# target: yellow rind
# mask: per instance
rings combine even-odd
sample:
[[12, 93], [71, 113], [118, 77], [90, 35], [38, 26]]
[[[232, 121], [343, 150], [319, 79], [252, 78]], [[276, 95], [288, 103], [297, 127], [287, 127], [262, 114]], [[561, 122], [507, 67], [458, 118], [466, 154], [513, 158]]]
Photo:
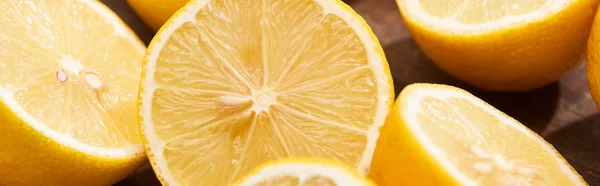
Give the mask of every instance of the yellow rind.
[[132, 8], [137, 15], [150, 27], [155, 31], [159, 30], [160, 28], [171, 15], [168, 15], [176, 12], [180, 8], [187, 3], [187, 0], [171, 0], [167, 1], [161, 0], [156, 1], [140, 0], [127, 0], [127, 2]]
[[593, 18], [600, 2], [599, 0], [578, 0], [571, 3], [561, 11], [539, 19], [528, 21], [494, 29], [482, 31], [478, 30], [450, 30], [437, 27], [414, 15], [409, 14], [403, 2], [408, 0], [397, 0], [400, 10], [408, 29], [417, 43], [426, 55], [440, 68], [466, 82], [485, 90], [496, 91], [513, 91], [520, 92], [533, 90], [549, 84], [556, 81], [569, 71], [578, 65], [581, 60], [585, 48]]
[[7, 105], [0, 101], [0, 117], [3, 121], [0, 127], [0, 149], [2, 149], [2, 155], [0, 155], [0, 175], [3, 175], [0, 181], [0, 185], [57, 186], [73, 185], [104, 186], [113, 184], [124, 178], [134, 171], [145, 162], [145, 157], [143, 153], [133, 154], [129, 157], [116, 158], [106, 157], [102, 157], [85, 153], [63, 145], [57, 142], [31, 127], [31, 126], [15, 115]]
[[372, 168], [369, 175], [377, 184], [382, 186], [405, 185], [432, 185], [442, 185], [446, 186], [457, 185], [461, 185], [447, 172], [443, 171], [442, 165], [436, 162], [434, 158], [418, 140], [416, 134], [408, 129], [406, 122], [401, 113], [404, 101], [409, 93], [410, 87], [423, 84], [414, 84], [406, 87], [400, 94], [381, 131], [376, 150], [373, 159]]
[[586, 67], [588, 84], [590, 89], [590, 92], [598, 108], [600, 108], [600, 14], [597, 14], [594, 21], [589, 40], [588, 44], [586, 60]]

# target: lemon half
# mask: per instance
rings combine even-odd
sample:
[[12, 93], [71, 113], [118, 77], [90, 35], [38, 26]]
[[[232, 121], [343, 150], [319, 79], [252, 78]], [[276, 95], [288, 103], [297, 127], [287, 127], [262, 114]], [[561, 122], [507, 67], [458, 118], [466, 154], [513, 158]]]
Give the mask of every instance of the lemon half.
[[488, 186], [519, 185], [586, 185], [582, 178], [552, 146], [541, 137], [517, 121], [467, 92], [451, 86], [427, 84], [414, 84], [406, 87], [400, 94], [386, 124], [383, 128], [372, 166], [372, 178], [381, 185], [484, 185]]
[[140, 79], [142, 59], [145, 47], [128, 27], [109, 9], [98, 1], [88, 0], [25, 0], [21, 1], [0, 1], [0, 122], [0, 176], [0, 185], [110, 185], [125, 177], [139, 166], [145, 159], [137, 124], [136, 104], [137, 86]]
[[165, 24], [150, 44], [146, 57], [140, 95], [140, 107], [141, 125], [149, 158], [158, 176], [164, 185], [225, 185], [234, 181], [255, 167], [267, 161], [290, 157], [319, 157], [335, 159], [350, 164], [364, 174], [368, 171], [379, 132], [389, 111], [393, 98], [393, 87], [392, 80], [382, 48], [364, 20], [341, 1], [321, 0], [300, 1], [262, 0], [239, 1], [233, 0], [195, 0], [188, 3]]
[[561, 77], [580, 63], [586, 44], [591, 26], [600, 0], [443, 0], [396, 0], [399, 6], [407, 27], [422, 50], [440, 68], [466, 82], [483, 89], [494, 91], [529, 91], [557, 81]]

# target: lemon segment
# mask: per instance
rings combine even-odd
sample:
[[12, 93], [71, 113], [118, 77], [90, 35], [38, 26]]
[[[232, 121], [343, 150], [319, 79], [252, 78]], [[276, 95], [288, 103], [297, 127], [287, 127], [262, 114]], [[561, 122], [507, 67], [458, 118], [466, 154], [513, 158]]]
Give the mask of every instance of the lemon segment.
[[374, 186], [375, 184], [363, 175], [359, 173], [351, 166], [340, 162], [327, 159], [311, 158], [289, 158], [280, 160], [268, 162], [261, 165], [253, 170], [244, 177], [232, 184], [238, 186], [272, 186], [276, 185], [297, 186], [310, 186], [314, 185], [325, 186]]
[[2, 151], [0, 174], [5, 176], [0, 181], [0, 185], [110, 185], [123, 178], [136, 169], [145, 159], [137, 125], [138, 121], [136, 112], [137, 88], [140, 79], [142, 58], [145, 48], [134, 33], [109, 9], [100, 2], [87, 0], [33, 1], [0, 1], [0, 60], [0, 117], [2, 121], [0, 143]]
[[419, 2], [424, 11], [433, 16], [444, 19], [453, 20], [465, 24], [477, 24], [491, 22], [525, 14], [547, 8], [552, 5], [553, 1], [543, 0], [530, 0], [526, 1], [520, 0], [475, 0], [471, 1], [457, 0], [452, 0], [444, 2], [433, 0], [420, 0]]
[[292, 156], [301, 157], [325, 157], [343, 161], [356, 167], [365, 174], [369, 168], [379, 128], [383, 124], [393, 98], [391, 76], [381, 47], [363, 20], [341, 1], [285, 1], [265, 0], [259, 1], [205, 0], [190, 2], [168, 21], [152, 42], [146, 56], [140, 95], [140, 112], [147, 150], [154, 167], [163, 183], [170, 185], [222, 185], [230, 183], [256, 166], [268, 161]]
[[[383, 185], [404, 184], [429, 185], [515, 185], [525, 184], [530, 185], [586, 185], [582, 179], [553, 147], [542, 138], [528, 128], [465, 91], [453, 87], [441, 85], [415, 84], [407, 87], [402, 91], [382, 132], [374, 158], [372, 176], [376, 182]], [[404, 144], [394, 144], [401, 140]], [[417, 176], [422, 174], [427, 176]]]

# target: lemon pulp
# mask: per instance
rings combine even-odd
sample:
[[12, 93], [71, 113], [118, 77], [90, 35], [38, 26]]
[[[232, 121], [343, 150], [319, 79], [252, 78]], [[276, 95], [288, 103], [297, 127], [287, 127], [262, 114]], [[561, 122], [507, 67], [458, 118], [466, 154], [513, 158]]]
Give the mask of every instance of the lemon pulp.
[[455, 21], [466, 24], [475, 24], [493, 21], [508, 17], [521, 15], [533, 12], [543, 8], [546, 8], [551, 5], [555, 1], [549, 0], [530, 0], [526, 1], [520, 0], [471, 0], [467, 1], [461, 0], [450, 0], [446, 1], [430, 0], [419, 0], [421, 7], [428, 13], [439, 18], [455, 20]]
[[253, 170], [248, 174], [234, 184], [240, 186], [264, 186], [275, 185], [298, 186], [313, 186], [317, 185], [322, 186], [370, 186], [375, 184], [363, 175], [357, 172], [353, 167], [341, 162], [328, 159], [314, 158], [286, 158], [286, 159], [271, 161], [261, 165]]
[[481, 185], [517, 185], [521, 183], [527, 183], [531, 185], [544, 185], [548, 184], [565, 185], [573, 184], [569, 174], [565, 174], [563, 170], [564, 166], [563, 162], [556, 160], [557, 156], [550, 147], [550, 154], [547, 142], [540, 143], [538, 135], [524, 135], [524, 130], [511, 125], [507, 125], [506, 122], [514, 122], [496, 116], [476, 105], [472, 101], [462, 98], [452, 98], [442, 99], [429, 97], [423, 99], [420, 105], [420, 111], [416, 116], [421, 131], [430, 138], [430, 143], [439, 148], [442, 161], [450, 162], [456, 169], [469, 179]]
[[[277, 1], [273, 0], [255, 1], [212, 0], [191, 2], [168, 21], [151, 45], [147, 57], [148, 69], [143, 86], [141, 106], [143, 120], [152, 160], [166, 183], [219, 185], [229, 183], [252, 168], [266, 161], [292, 156], [307, 157], [325, 157], [344, 161], [366, 172], [370, 163], [378, 127], [383, 123], [392, 96], [389, 72], [377, 43], [373, 42], [370, 31], [364, 30], [364, 22], [355, 16], [346, 5], [340, 6], [339, 1]], [[354, 23], [339, 17], [341, 13]], [[357, 24], [360, 28], [354, 28], [350, 24]]]

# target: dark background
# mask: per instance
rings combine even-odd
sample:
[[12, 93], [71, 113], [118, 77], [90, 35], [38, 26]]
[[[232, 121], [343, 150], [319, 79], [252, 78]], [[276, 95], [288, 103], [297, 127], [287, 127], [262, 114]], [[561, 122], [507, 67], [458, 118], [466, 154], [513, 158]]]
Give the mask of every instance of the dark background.
[[[465, 89], [488, 102], [521, 122], [540, 134], [554, 146], [584, 178], [591, 185], [600, 185], [600, 116], [588, 90], [583, 64], [558, 82], [529, 93], [491, 93], [478, 90], [463, 83], [440, 70], [425, 56], [412, 39], [403, 22], [394, 0], [344, 0], [347, 4], [351, 5], [369, 24], [379, 39], [385, 51], [393, 76], [395, 87], [397, 93], [409, 84], [419, 82], [440, 83], [454, 85]], [[139, 19], [128, 6], [124, 0], [101, 0], [117, 13], [138, 35], [147, 45], [155, 33]], [[148, 164], [147, 164], [137, 172], [115, 186], [160, 186]]]

